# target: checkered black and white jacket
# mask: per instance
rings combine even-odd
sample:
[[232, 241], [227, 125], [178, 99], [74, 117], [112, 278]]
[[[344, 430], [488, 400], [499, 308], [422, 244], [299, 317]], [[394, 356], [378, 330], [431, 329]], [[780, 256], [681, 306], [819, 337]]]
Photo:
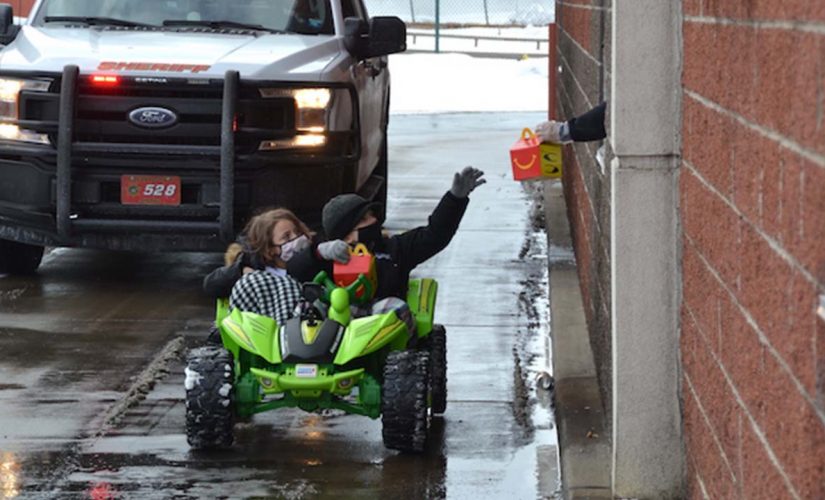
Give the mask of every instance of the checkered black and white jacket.
[[233, 286], [230, 296], [230, 307], [274, 318], [278, 325], [282, 325], [291, 318], [297, 306], [302, 299], [302, 292], [300, 284], [288, 276], [278, 276], [266, 271], [255, 271], [245, 275]]

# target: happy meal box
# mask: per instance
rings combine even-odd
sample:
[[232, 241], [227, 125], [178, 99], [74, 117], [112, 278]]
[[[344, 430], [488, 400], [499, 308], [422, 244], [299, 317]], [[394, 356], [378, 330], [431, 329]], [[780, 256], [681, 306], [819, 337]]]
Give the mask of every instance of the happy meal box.
[[377, 288], [377, 275], [375, 262], [375, 258], [369, 251], [364, 244], [360, 243], [350, 250], [350, 261], [346, 264], [342, 264], [336, 261], [333, 267], [333, 280], [337, 286], [346, 287], [350, 285], [358, 279], [360, 275], [364, 275], [367, 282], [356, 291], [356, 296], [360, 302], [366, 302], [372, 299]]
[[539, 178], [560, 178], [562, 174], [562, 148], [560, 144], [542, 143], [531, 129], [525, 128], [522, 133], [521, 138], [510, 148], [511, 163], [514, 180], [520, 181]]

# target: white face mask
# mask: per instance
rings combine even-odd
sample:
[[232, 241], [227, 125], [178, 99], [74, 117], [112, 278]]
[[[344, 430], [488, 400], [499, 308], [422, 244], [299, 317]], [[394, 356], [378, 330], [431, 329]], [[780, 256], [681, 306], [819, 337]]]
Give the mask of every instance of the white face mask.
[[309, 238], [305, 235], [302, 235], [281, 245], [280, 259], [285, 262], [289, 261], [293, 256], [309, 247], [311, 243]]

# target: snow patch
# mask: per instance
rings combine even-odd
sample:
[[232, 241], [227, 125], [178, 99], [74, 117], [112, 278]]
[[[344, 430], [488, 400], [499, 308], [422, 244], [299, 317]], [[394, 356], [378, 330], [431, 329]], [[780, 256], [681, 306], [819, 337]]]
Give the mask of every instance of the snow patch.
[[200, 385], [200, 383], [203, 377], [196, 371], [189, 368], [190, 367], [185, 367], [185, 378], [184, 385], [186, 390], [192, 390], [196, 385]]
[[546, 111], [548, 104], [548, 64], [545, 58], [518, 60], [478, 58], [463, 54], [403, 54], [391, 56], [390, 61], [393, 82], [391, 114], [512, 111]]

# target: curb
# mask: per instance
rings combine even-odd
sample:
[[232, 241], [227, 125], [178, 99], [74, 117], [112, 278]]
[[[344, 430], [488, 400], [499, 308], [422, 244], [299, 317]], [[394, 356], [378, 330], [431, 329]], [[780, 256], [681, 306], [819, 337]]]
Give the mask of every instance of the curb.
[[563, 498], [573, 500], [613, 498], [611, 487], [611, 447], [607, 433], [607, 417], [604, 413], [589, 337], [562, 186], [560, 182], [546, 182], [544, 186], [544, 201], [549, 250], [549, 284], [551, 319], [551, 330], [555, 385], [555, 411], [558, 428]]

